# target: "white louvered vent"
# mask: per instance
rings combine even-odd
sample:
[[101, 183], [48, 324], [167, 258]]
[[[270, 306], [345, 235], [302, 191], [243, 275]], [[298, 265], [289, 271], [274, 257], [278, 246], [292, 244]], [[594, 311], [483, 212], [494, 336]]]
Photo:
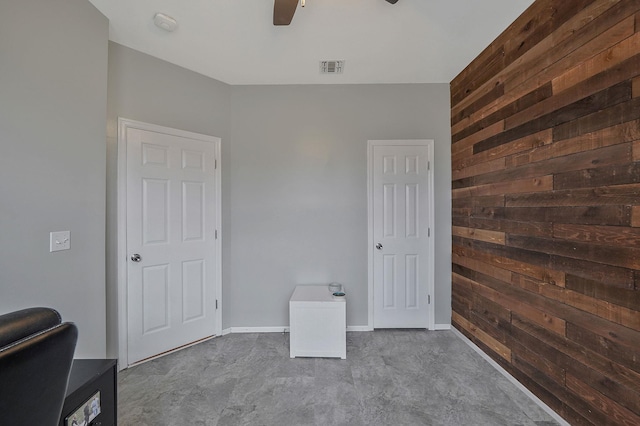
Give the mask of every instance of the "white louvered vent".
[[328, 61], [320, 61], [320, 74], [342, 74], [344, 70], [344, 60], [330, 60]]

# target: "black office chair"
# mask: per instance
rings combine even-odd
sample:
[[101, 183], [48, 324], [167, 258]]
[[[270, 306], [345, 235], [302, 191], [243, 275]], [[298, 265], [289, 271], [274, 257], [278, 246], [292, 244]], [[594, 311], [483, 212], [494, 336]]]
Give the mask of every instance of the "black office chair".
[[55, 426], [59, 424], [69, 376], [78, 335], [77, 327], [72, 323], [62, 323], [61, 318], [57, 311], [47, 308], [29, 308], [0, 316], [0, 424], [13, 425], [32, 425]]

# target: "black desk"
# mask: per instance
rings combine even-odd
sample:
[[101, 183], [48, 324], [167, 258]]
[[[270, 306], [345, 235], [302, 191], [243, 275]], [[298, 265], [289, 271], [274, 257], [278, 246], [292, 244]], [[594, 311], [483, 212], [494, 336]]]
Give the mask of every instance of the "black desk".
[[68, 426], [65, 422], [66, 418], [84, 407], [96, 393], [100, 391], [100, 413], [88, 424], [92, 426], [117, 426], [117, 365], [115, 359], [74, 359], [70, 374], [66, 395], [59, 426]]

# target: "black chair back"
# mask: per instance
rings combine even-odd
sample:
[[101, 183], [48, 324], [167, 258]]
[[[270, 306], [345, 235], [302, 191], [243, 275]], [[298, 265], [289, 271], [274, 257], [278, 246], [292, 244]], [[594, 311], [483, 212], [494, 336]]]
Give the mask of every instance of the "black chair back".
[[59, 315], [55, 310], [47, 308], [30, 308], [0, 316], [0, 423], [10, 425], [32, 425], [57, 426], [59, 422], [78, 335], [77, 327], [72, 323], [62, 323]]

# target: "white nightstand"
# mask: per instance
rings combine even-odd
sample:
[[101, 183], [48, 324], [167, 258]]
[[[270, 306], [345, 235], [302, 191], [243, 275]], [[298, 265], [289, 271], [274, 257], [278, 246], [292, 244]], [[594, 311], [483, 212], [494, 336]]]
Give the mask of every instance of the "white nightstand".
[[302, 285], [296, 287], [290, 299], [289, 305], [290, 315], [290, 357], [333, 357], [346, 359], [346, 296], [338, 298], [333, 296], [327, 285]]

